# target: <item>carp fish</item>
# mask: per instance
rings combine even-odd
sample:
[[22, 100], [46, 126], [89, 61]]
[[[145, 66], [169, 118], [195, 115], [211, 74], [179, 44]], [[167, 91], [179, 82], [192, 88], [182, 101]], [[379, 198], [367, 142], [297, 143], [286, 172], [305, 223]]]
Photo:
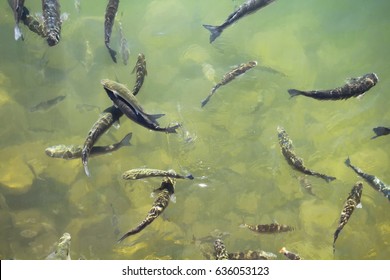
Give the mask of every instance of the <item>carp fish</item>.
[[228, 16], [224, 23], [218, 26], [206, 25], [207, 24], [202, 25], [208, 30], [211, 32], [210, 39], [210, 43], [212, 43], [216, 38], [220, 36], [224, 29], [231, 25], [240, 19], [245, 16], [253, 13], [262, 8], [275, 1], [276, 0], [248, 0], [240, 6], [232, 13]]
[[357, 182], [353, 187], [344, 204], [339, 220], [339, 224], [335, 232], [334, 231], [333, 250], [334, 253], [335, 249], [335, 243], [339, 235], [339, 234], [343, 228], [347, 223], [355, 209], [361, 207], [360, 204], [362, 193], [363, 188], [363, 184], [361, 182]]
[[174, 178], [165, 177], [163, 180], [160, 187], [156, 190], [158, 193], [157, 197], [152, 206], [152, 207], [145, 218], [138, 226], [124, 234], [118, 241], [118, 243], [122, 242], [125, 239], [130, 236], [140, 232], [141, 231], [155, 220], [167, 207], [171, 198], [174, 194], [174, 190], [176, 181]]
[[70, 253], [71, 239], [71, 235], [68, 233], [64, 233], [60, 239], [54, 250], [50, 255], [45, 258], [48, 260], [71, 260]]
[[117, 54], [115, 50], [113, 50], [110, 46], [110, 38], [112, 33], [112, 29], [114, 24], [115, 18], [118, 8], [119, 4], [119, 0], [109, 0], [107, 5], [106, 7], [105, 18], [104, 27], [105, 45], [108, 50], [110, 55], [112, 59], [115, 63], [117, 62], [116, 55]]
[[233, 80], [237, 77], [244, 74], [247, 71], [251, 69], [257, 65], [257, 61], [249, 61], [251, 62], [241, 64], [225, 74], [220, 82], [215, 85], [212, 89], [210, 93], [201, 103], [201, 107], [204, 107], [209, 101], [219, 87], [228, 83]]
[[97, 120], [89, 131], [83, 146], [82, 153], [81, 157], [85, 172], [87, 176], [91, 176], [88, 168], [88, 158], [91, 152], [92, 148], [96, 142], [114, 123], [118, 121], [123, 114], [119, 109], [114, 106], [106, 108], [100, 116], [98, 120]]
[[145, 55], [139, 52], [136, 64], [132, 72], [133, 74], [135, 71], [136, 75], [136, 82], [133, 88], [132, 93], [134, 96], [137, 95], [142, 86], [144, 82], [145, 77], [147, 74], [146, 64]]
[[384, 136], [390, 134], [390, 128], [384, 127], [380, 127], [382, 126], [373, 128], [373, 130], [376, 135], [371, 138], [372, 139], [374, 139], [380, 136]]
[[295, 154], [294, 148], [290, 139], [287, 133], [284, 129], [283, 127], [278, 126], [277, 129], [278, 135], [278, 139], [281, 149], [283, 155], [289, 164], [297, 170], [305, 174], [314, 176], [319, 177], [323, 179], [327, 182], [329, 182], [336, 179], [335, 177], [329, 176], [309, 169], [305, 166], [304, 165], [303, 159], [299, 157]]
[[45, 111], [49, 110], [57, 104], [64, 100], [66, 97], [66, 95], [62, 95], [45, 101], [43, 101], [38, 104], [34, 106], [29, 109], [30, 112]]
[[342, 86], [333, 89], [325, 90], [319, 90], [305, 91], [294, 89], [289, 89], [288, 92], [291, 98], [298, 95], [303, 95], [309, 97], [319, 100], [340, 100], [347, 99], [353, 97], [357, 97], [359, 98], [363, 96], [365, 92], [366, 92], [374, 86], [376, 85], [379, 80], [378, 76], [374, 73], [369, 73], [360, 77], [348, 79], [346, 84]]
[[[83, 146], [79, 145], [57, 145], [46, 148], [45, 151], [46, 155], [55, 158], [60, 158], [68, 160], [71, 159], [81, 158]], [[130, 140], [132, 136], [132, 133], [128, 133], [120, 142], [105, 146], [93, 146], [90, 152], [90, 156], [93, 156], [105, 154], [113, 152], [119, 149], [124, 146], [131, 146]]]
[[143, 168], [139, 168], [141, 169], [132, 169], [127, 171], [122, 174], [122, 178], [126, 180], [134, 180], [151, 177], [167, 177], [181, 179], [194, 179], [194, 178], [191, 174], [187, 175], [181, 175], [177, 173], [173, 170], [172, 169], [167, 171], [163, 170], [153, 169]]
[[284, 247], [282, 247], [279, 252], [280, 253], [287, 257], [288, 259], [293, 260], [301, 260], [301, 257], [297, 254], [293, 252], [289, 251]]
[[280, 233], [285, 232], [294, 231], [294, 227], [288, 225], [280, 224], [276, 222], [270, 224], [266, 224], [250, 225], [245, 223], [239, 226], [241, 227], [250, 229], [252, 231], [259, 233], [271, 234], [276, 233]]
[[350, 158], [345, 159], [345, 164], [353, 170], [362, 178], [372, 187], [377, 191], [380, 192], [390, 201], [390, 186], [381, 181], [380, 179], [373, 175], [368, 174], [364, 172], [359, 168], [351, 164]]
[[42, 8], [43, 14], [46, 39], [49, 46], [54, 46], [58, 44], [60, 40], [61, 27], [62, 23], [60, 12], [60, 5], [58, 0], [42, 0]]

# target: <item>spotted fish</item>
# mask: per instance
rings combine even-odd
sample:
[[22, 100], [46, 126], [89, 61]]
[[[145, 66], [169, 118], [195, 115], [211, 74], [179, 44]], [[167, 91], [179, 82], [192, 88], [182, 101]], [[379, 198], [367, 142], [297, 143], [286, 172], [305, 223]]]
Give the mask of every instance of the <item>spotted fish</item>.
[[201, 107], [204, 107], [209, 101], [219, 87], [228, 83], [233, 80], [237, 77], [243, 74], [257, 65], [257, 61], [249, 61], [251, 62], [241, 64], [230, 71], [223, 76], [222, 80], [213, 87], [210, 93], [201, 103]]
[[353, 212], [358, 205], [360, 205], [361, 196], [362, 196], [363, 185], [361, 182], [357, 182], [353, 187], [345, 203], [339, 219], [339, 224], [334, 234], [333, 249], [333, 253], [335, 250], [335, 243], [339, 235], [339, 234], [343, 228], [348, 222]]
[[140, 53], [138, 56], [136, 64], [132, 72], [133, 74], [135, 71], [136, 75], [136, 82], [133, 88], [132, 92], [134, 96], [138, 93], [142, 86], [146, 75], [147, 75], [146, 62], [144, 54]]
[[345, 164], [353, 170], [361, 177], [372, 187], [377, 191], [381, 192], [390, 202], [390, 186], [388, 185], [387, 185], [378, 178], [376, 176], [364, 173], [361, 169], [352, 165], [350, 160], [348, 157], [345, 162]]
[[304, 164], [303, 159], [302, 159], [295, 154], [292, 142], [289, 137], [285, 130], [282, 127], [278, 126], [277, 129], [278, 134], [278, 138], [282, 153], [289, 164], [297, 170], [305, 174], [314, 176], [319, 177], [323, 179], [327, 182], [329, 182], [336, 179], [335, 177], [330, 176], [311, 170], [304, 166]]
[[124, 234], [118, 241], [118, 243], [130, 236], [140, 232], [141, 231], [155, 220], [167, 207], [172, 196], [173, 197], [175, 184], [176, 182], [174, 178], [165, 177], [163, 180], [160, 187], [157, 191], [158, 191], [157, 197], [152, 206], [152, 207], [145, 218], [138, 226]]
[[389, 135], [390, 133], [390, 128], [384, 127], [377, 127], [373, 128], [373, 130], [376, 135], [371, 138], [372, 139], [374, 139], [380, 136]]
[[293, 260], [301, 260], [301, 257], [297, 254], [287, 250], [285, 247], [282, 247], [279, 252], [280, 253], [287, 257], [288, 259]]
[[243, 224], [239, 226], [241, 227], [245, 227], [251, 230], [252, 231], [259, 233], [271, 234], [275, 233], [279, 233], [293, 231], [294, 229], [294, 227], [288, 225], [280, 224], [276, 222], [275, 223], [267, 224], [261, 224], [255, 225]]
[[249, 250], [245, 252], [238, 252], [228, 253], [228, 259], [231, 260], [268, 260], [277, 258], [277, 256], [275, 254], [261, 250], [257, 250], [253, 251], [254, 250]]
[[223, 24], [222, 24], [218, 26], [207, 25], [203, 25], [205, 28], [211, 32], [210, 39], [210, 43], [212, 43], [216, 38], [220, 36], [224, 29], [231, 25], [237, 21], [241, 18], [245, 16], [255, 12], [260, 9], [275, 1], [276, 0], [247, 0], [246, 2], [237, 8], [234, 12], [230, 14]]
[[320, 100], [338, 100], [347, 99], [353, 97], [363, 97], [364, 93], [376, 85], [379, 80], [377, 75], [374, 73], [369, 73], [360, 77], [354, 78], [349, 79], [345, 85], [338, 87], [334, 89], [326, 90], [321, 90], [303, 91], [295, 89], [289, 89], [288, 92], [292, 98], [293, 97], [299, 95], [303, 95], [309, 97]]
[[216, 260], [228, 260], [229, 258], [228, 253], [226, 249], [225, 245], [221, 239], [216, 239], [214, 243], [215, 256]]
[[112, 33], [112, 29], [114, 24], [115, 17], [118, 9], [119, 4], [119, 0], [109, 0], [106, 8], [105, 17], [104, 28], [105, 42], [106, 48], [107, 48], [112, 59], [115, 63], [117, 62], [116, 55], [117, 54], [115, 50], [113, 50], [110, 46], [110, 38]]
[[70, 253], [71, 239], [71, 235], [68, 233], [64, 233], [62, 237], [59, 240], [58, 245], [57, 243], [55, 250], [45, 259], [50, 260], [71, 260]]
[[42, 0], [42, 7], [44, 22], [46, 38], [47, 42], [49, 46], [54, 46], [58, 44], [60, 40], [61, 27], [62, 23], [60, 15], [60, 5], [58, 0]]
[[173, 170], [167, 170], [169, 171], [155, 169], [141, 168], [139, 169], [132, 169], [127, 171], [122, 174], [122, 178], [128, 180], [133, 180], [151, 177], [166, 177], [182, 179], [194, 179], [194, 178], [191, 174], [187, 175], [181, 175], [177, 173]]
[[84, 143], [82, 151], [82, 161], [86, 175], [90, 176], [89, 170], [87, 164], [88, 166], [88, 158], [91, 152], [92, 148], [96, 142], [115, 122], [119, 121], [119, 118], [124, 115], [119, 109], [114, 106], [111, 106], [104, 110], [97, 121], [94, 124], [88, 133], [88, 134]]

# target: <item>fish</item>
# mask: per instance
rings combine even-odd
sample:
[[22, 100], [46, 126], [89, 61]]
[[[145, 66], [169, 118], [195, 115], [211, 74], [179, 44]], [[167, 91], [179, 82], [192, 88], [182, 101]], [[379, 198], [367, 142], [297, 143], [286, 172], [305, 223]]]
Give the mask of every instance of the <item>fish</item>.
[[166, 114], [149, 114], [145, 113], [138, 101], [128, 88], [121, 84], [104, 78], [101, 82], [105, 90], [109, 97], [118, 108], [130, 119], [142, 126], [155, 131], [159, 131], [169, 133], [177, 133], [176, 129], [182, 125], [178, 124], [168, 127], [162, 128], [156, 120]]
[[48, 260], [71, 260], [70, 253], [71, 239], [71, 235], [68, 233], [64, 233], [60, 239], [54, 250], [50, 255], [45, 258]]
[[165, 177], [162, 182], [160, 188], [156, 190], [158, 193], [157, 197], [147, 215], [143, 221], [136, 227], [130, 230], [121, 237], [118, 241], [118, 243], [122, 242], [125, 239], [130, 236], [138, 233], [154, 221], [167, 207], [171, 198], [174, 194], [174, 190], [176, 181], [174, 178]]
[[373, 130], [376, 135], [371, 138], [372, 139], [374, 139], [380, 136], [382, 136], [390, 134], [390, 128], [384, 127], [380, 127], [382, 126], [373, 128]]
[[105, 45], [107, 48], [112, 59], [115, 63], [117, 63], [116, 54], [117, 54], [115, 50], [113, 50], [110, 46], [110, 39], [115, 19], [119, 4], [119, 0], [109, 0], [106, 9], [105, 16], [104, 29], [105, 41]]
[[362, 194], [363, 186], [362, 182], [357, 182], [353, 187], [345, 202], [340, 216], [339, 223], [338, 227], [334, 233], [333, 248], [333, 253], [335, 250], [335, 243], [340, 233], [343, 228], [348, 222], [352, 214], [357, 206], [359, 209]]
[[229, 258], [228, 253], [226, 249], [225, 245], [221, 239], [216, 239], [214, 243], [215, 256], [216, 260], [228, 260]]
[[204, 107], [209, 101], [219, 87], [228, 83], [233, 80], [237, 77], [243, 74], [257, 65], [257, 61], [251, 61], [247, 63], [243, 63], [238, 66], [234, 68], [223, 76], [222, 80], [213, 87], [210, 93], [205, 99], [201, 101], [201, 107]]
[[40, 111], [40, 112], [49, 110], [50, 109], [62, 101], [66, 98], [66, 95], [61, 95], [54, 98], [50, 99], [46, 101], [43, 101], [34, 106], [29, 109], [30, 112], [35, 112]]
[[83, 146], [81, 159], [83, 164], [86, 175], [90, 177], [90, 173], [88, 167], [88, 158], [94, 145], [99, 138], [116, 122], [124, 115], [119, 109], [114, 106], [110, 107], [106, 108], [100, 116], [98, 120], [97, 120], [89, 131]]
[[203, 24], [204, 27], [211, 32], [210, 39], [210, 43], [212, 43], [216, 38], [220, 36], [224, 29], [236, 22], [240, 19], [245, 16], [253, 13], [275, 1], [276, 0], [247, 0], [247, 1], [238, 7], [234, 12], [230, 14], [224, 22], [224, 23], [218, 26], [214, 26], [205, 24]]
[[325, 90], [319, 90], [305, 91], [294, 89], [289, 89], [288, 92], [291, 98], [298, 95], [303, 95], [309, 97], [319, 100], [342, 100], [347, 99], [353, 97], [361, 98], [367, 91], [377, 84], [379, 80], [378, 76], [374, 73], [369, 73], [360, 77], [348, 79], [346, 84], [342, 86], [333, 89]]
[[83, 103], [84, 104], [78, 104], [74, 107], [81, 113], [87, 111], [89, 111], [96, 110], [100, 112], [101, 110], [99, 106], [87, 104]]
[[[67, 160], [81, 158], [82, 154], [83, 145], [55, 145], [45, 149], [45, 152], [49, 157], [65, 159]], [[132, 136], [132, 133], [128, 133], [120, 142], [106, 146], [93, 146], [90, 152], [90, 156], [93, 156], [105, 154], [113, 152], [125, 146], [131, 146], [130, 140]]]
[[311, 170], [304, 166], [304, 163], [302, 158], [298, 157], [295, 153], [294, 148], [290, 139], [287, 133], [283, 127], [279, 126], [277, 128], [278, 135], [278, 139], [281, 149], [283, 155], [289, 164], [295, 169], [305, 174], [315, 176], [324, 179], [327, 183], [336, 179], [335, 177], [330, 176]]
[[132, 72], [133, 74], [135, 71], [136, 75], [136, 82], [133, 88], [132, 93], [134, 96], [137, 95], [142, 86], [144, 82], [145, 77], [147, 74], [146, 63], [145, 56], [143, 53], [139, 53], [138, 56], [136, 64]]
[[279, 252], [280, 253], [287, 257], [288, 259], [293, 260], [301, 260], [301, 257], [297, 254], [289, 251], [284, 247], [282, 247]]
[[177, 173], [173, 170], [172, 169], [167, 171], [163, 170], [153, 169], [143, 168], [139, 168], [141, 169], [133, 169], [126, 171], [122, 174], [122, 178], [126, 180], [134, 180], [151, 177], [167, 177], [181, 179], [194, 179], [194, 178], [191, 174], [187, 175], [181, 175]]
[[114, 234], [116, 238], [120, 233], [120, 231], [118, 227], [119, 221], [118, 223], [118, 218], [116, 214], [116, 212], [112, 203], [110, 205], [112, 212], [111, 223], [114, 228]]
[[231, 260], [268, 260], [277, 258], [277, 256], [275, 254], [261, 250], [257, 250], [253, 251], [254, 250], [249, 250], [245, 252], [238, 252], [228, 253], [228, 259]]
[[44, 24], [35, 17], [29, 14], [26, 14], [22, 21], [29, 29], [31, 31], [43, 38], [46, 38], [46, 30]]
[[42, 0], [42, 7], [44, 22], [46, 37], [47, 42], [49, 46], [54, 46], [58, 44], [60, 40], [61, 27], [62, 23], [60, 12], [60, 5], [58, 0]]
[[350, 158], [346, 158], [345, 163], [348, 167], [352, 168], [355, 172], [357, 174], [362, 178], [372, 187], [377, 191], [380, 192], [390, 201], [390, 185], [385, 184], [385, 183], [378, 178], [376, 176], [364, 173], [361, 169], [351, 164]]
[[300, 176], [299, 175], [298, 180], [303, 189], [305, 189], [306, 192], [313, 196], [315, 196], [314, 192], [313, 194], [312, 186], [311, 182], [305, 177], [307, 176]]
[[125, 38], [123, 32], [122, 23], [120, 20], [118, 23], [119, 27], [119, 31], [120, 45], [122, 60], [125, 66], [126, 65], [127, 65], [129, 59], [130, 53], [130, 52], [127, 39]]
[[288, 225], [280, 224], [276, 222], [270, 224], [266, 224], [250, 225], [245, 223], [239, 226], [241, 227], [245, 227], [251, 230], [252, 231], [259, 233], [263, 233], [268, 234], [268, 233], [272, 234], [275, 233], [279, 233], [293, 231], [295, 230], [294, 227]]
[[24, 38], [19, 26], [19, 22], [23, 20], [26, 15], [27, 13], [28, 15], [28, 11], [24, 6], [24, 4], [25, 0], [8, 0], [8, 2], [13, 11], [14, 15], [15, 24], [14, 31], [14, 37], [16, 41], [20, 39], [24, 40]]

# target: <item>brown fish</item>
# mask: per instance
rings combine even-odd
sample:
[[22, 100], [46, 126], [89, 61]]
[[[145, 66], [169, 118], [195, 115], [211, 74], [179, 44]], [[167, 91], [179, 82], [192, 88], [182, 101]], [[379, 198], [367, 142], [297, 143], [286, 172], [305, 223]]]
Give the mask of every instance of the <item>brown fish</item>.
[[145, 76], [147, 75], [146, 62], [144, 54], [140, 53], [138, 56], [136, 64], [132, 72], [133, 74], [135, 71], [136, 75], [136, 82], [133, 88], [132, 92], [134, 96], [138, 93], [142, 86], [144, 81]]
[[181, 175], [177, 173], [173, 170], [164, 170], [145, 168], [139, 168], [137, 169], [133, 169], [126, 171], [122, 174], [122, 178], [126, 180], [134, 180], [151, 177], [166, 177], [182, 179], [194, 179], [194, 178], [191, 174], [187, 175]]
[[61, 27], [62, 23], [60, 16], [60, 5], [58, 0], [42, 0], [42, 8], [43, 14], [46, 39], [49, 46], [54, 46], [58, 44], [60, 40]]
[[115, 63], [117, 62], [116, 55], [117, 53], [110, 46], [110, 38], [112, 33], [112, 29], [114, 24], [115, 18], [118, 8], [119, 4], [119, 0], [109, 0], [106, 9], [105, 15], [104, 30], [105, 40], [105, 44], [109, 52], [112, 59]]
[[284, 247], [282, 247], [279, 252], [280, 253], [287, 257], [288, 259], [293, 260], [301, 260], [301, 257], [297, 254], [289, 251]]
[[215, 256], [216, 260], [228, 260], [229, 258], [228, 253], [226, 249], [225, 245], [221, 239], [216, 239], [214, 243]]
[[292, 231], [295, 229], [294, 228], [288, 225], [281, 224], [274, 222], [276, 223], [267, 224], [249, 225], [244, 223], [239, 227], [245, 227], [255, 232], [260, 233], [270, 234], [275, 233], [279, 233]]

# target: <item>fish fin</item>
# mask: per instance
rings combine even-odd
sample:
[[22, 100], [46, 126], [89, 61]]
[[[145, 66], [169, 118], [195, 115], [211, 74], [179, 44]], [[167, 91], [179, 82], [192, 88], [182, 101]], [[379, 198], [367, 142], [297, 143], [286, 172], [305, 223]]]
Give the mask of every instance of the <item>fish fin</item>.
[[170, 196], [170, 200], [172, 203], [176, 203], [176, 198], [175, 194], [173, 194]]
[[302, 91], [294, 89], [289, 89], [288, 92], [290, 94], [290, 98], [295, 97], [293, 96], [301, 95], [302, 93]]
[[130, 140], [132, 137], [132, 133], [128, 133], [120, 142], [120, 146], [131, 146]]
[[120, 128], [120, 124], [119, 120], [115, 122], [114, 121], [113, 125], [115, 129], [119, 129]]
[[349, 157], [345, 160], [345, 164], [349, 167], [351, 166], [351, 162]]
[[167, 132], [165, 133], [177, 133], [176, 129], [181, 127], [181, 124], [177, 124], [173, 126], [168, 126], [165, 131]]
[[16, 41], [20, 39], [23, 40], [24, 40], [23, 34], [22, 33], [18, 25], [15, 25], [14, 30], [14, 37]]
[[211, 32], [210, 39], [210, 43], [211, 43], [218, 37], [219, 37], [222, 32], [222, 30], [218, 27], [220, 26], [216, 26], [208, 25], [204, 24], [203, 26], [208, 30]]
[[[146, 116], [150, 118], [150, 119], [154, 121], [166, 115], [164, 114], [145, 114]], [[139, 114], [138, 110], [137, 113], [138, 114]]]
[[327, 180], [325, 181], [329, 183], [330, 182], [336, 179], [336, 177], [330, 176], [326, 176], [325, 174], [324, 179]]
[[356, 205], [356, 208], [363, 208], [362, 203], [360, 203]]
[[185, 177], [191, 180], [195, 179], [194, 178], [192, 174], [189, 174]]
[[211, 93], [210, 95], [208, 95], [205, 99], [201, 101], [201, 106], [202, 108], [207, 104], [210, 99], [212, 95]]
[[88, 168], [87, 164], [84, 164], [84, 170], [87, 176], [90, 177], [91, 176]]

